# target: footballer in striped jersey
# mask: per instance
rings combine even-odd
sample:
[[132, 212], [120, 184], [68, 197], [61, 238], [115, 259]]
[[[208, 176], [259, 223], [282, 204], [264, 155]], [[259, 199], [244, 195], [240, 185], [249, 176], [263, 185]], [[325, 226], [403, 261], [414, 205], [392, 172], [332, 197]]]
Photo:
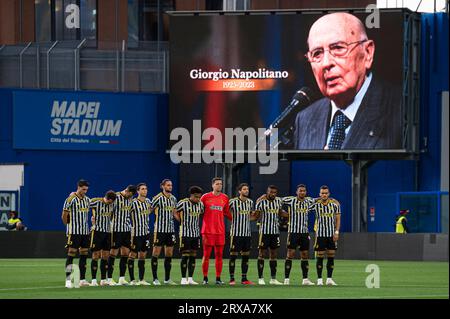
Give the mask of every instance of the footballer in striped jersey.
[[[108, 263], [108, 281], [109, 285], [128, 285], [128, 283], [125, 279], [125, 272], [126, 274], [128, 256], [130, 251], [131, 229], [130, 213], [133, 197], [136, 193], [136, 185], [129, 185], [126, 189], [116, 193], [117, 197], [114, 204], [114, 208], [112, 216], [111, 248]], [[114, 266], [115, 260], [119, 253], [120, 249], [119, 278], [118, 284], [112, 278], [114, 270]]]
[[[138, 197], [133, 200], [130, 215], [132, 223], [131, 240], [130, 248], [131, 248], [128, 260], [128, 265], [130, 280], [130, 285], [142, 285], [147, 286], [151, 284], [144, 280], [145, 268], [145, 260], [150, 244], [149, 217], [151, 210], [151, 201], [147, 197], [148, 189], [146, 183], [139, 183], [137, 186]], [[135, 281], [134, 270], [134, 261], [137, 256], [138, 258], [139, 281]]]
[[[183, 285], [197, 285], [198, 283], [193, 280], [193, 275], [195, 268], [195, 262], [197, 251], [200, 247], [200, 217], [204, 212], [204, 206], [201, 200], [201, 198], [203, 191], [199, 186], [192, 186], [189, 190], [190, 197], [181, 200], [177, 205], [175, 216], [176, 219], [181, 223], [179, 232], [180, 240], [180, 250], [182, 257], [180, 265], [182, 278], [181, 283]], [[188, 271], [188, 277], [185, 276]]]
[[247, 279], [247, 275], [250, 251], [251, 249], [251, 226], [250, 221], [255, 220], [254, 205], [253, 201], [249, 197], [249, 185], [246, 183], [242, 183], [237, 187], [238, 196], [229, 200], [229, 210], [232, 215], [232, 219], [230, 231], [230, 258], [229, 263], [230, 281], [230, 285], [235, 285], [235, 264], [239, 254], [242, 256], [241, 271], [242, 272], [241, 283], [245, 285], [252, 285], [253, 283]]
[[289, 277], [292, 266], [292, 261], [295, 257], [296, 249], [299, 248], [301, 257], [301, 267], [303, 279], [302, 285], [315, 285], [308, 279], [309, 261], [309, 252], [310, 238], [308, 226], [308, 219], [314, 200], [313, 198], [306, 196], [307, 192], [306, 186], [303, 184], [298, 184], [296, 192], [296, 196], [283, 197], [283, 204], [289, 216], [288, 221], [287, 255], [285, 263], [285, 277], [284, 284], [289, 285], [290, 281]]
[[322, 273], [323, 265], [323, 261], [326, 251], [327, 257], [327, 276], [326, 285], [336, 285], [332, 278], [334, 267], [334, 259], [337, 246], [337, 242], [339, 238], [340, 221], [341, 215], [340, 204], [337, 200], [330, 198], [330, 192], [328, 186], [325, 185], [321, 186], [319, 196], [321, 197], [315, 201], [313, 208], [315, 211], [315, 225], [316, 239], [315, 248], [317, 256], [316, 269], [317, 269], [318, 279], [317, 285], [323, 285]]
[[153, 241], [153, 248], [151, 262], [153, 277], [153, 281], [154, 285], [160, 285], [157, 275], [158, 258], [164, 245], [165, 258], [164, 261], [165, 277], [164, 284], [175, 285], [175, 283], [170, 278], [171, 267], [173, 252], [173, 247], [175, 244], [176, 240], [174, 228], [174, 214], [176, 210], [177, 201], [174, 195], [172, 195], [172, 181], [168, 179], [164, 179], [160, 185], [162, 191], [153, 198], [151, 203], [152, 209], [155, 214], [154, 232]]
[[92, 213], [92, 219], [91, 217], [92, 224], [90, 248], [92, 252], [91, 269], [92, 279], [91, 286], [98, 286], [96, 277], [98, 266], [98, 261], [101, 257], [100, 265], [101, 277], [100, 286], [104, 286], [108, 285], [106, 278], [107, 274], [107, 266], [111, 244], [111, 221], [113, 209], [113, 204], [117, 196], [114, 191], [111, 190], [106, 193], [104, 197], [92, 198], [90, 202], [90, 206]]
[[265, 285], [265, 282], [263, 276], [265, 254], [267, 249], [270, 249], [270, 259], [269, 263], [271, 271], [271, 279], [269, 283], [275, 285], [281, 285], [283, 284], [276, 279], [277, 263], [277, 251], [280, 245], [279, 232], [279, 216], [287, 217], [288, 215], [282, 209], [282, 199], [277, 196], [279, 188], [274, 185], [269, 185], [265, 196], [258, 199], [256, 207], [257, 218], [261, 218], [259, 232], [259, 245], [258, 268], [258, 275], [259, 277], [258, 284]]
[[71, 194], [65, 201], [61, 218], [66, 227], [67, 242], [66, 247], [68, 249], [66, 263], [66, 288], [72, 288], [73, 286], [70, 277], [74, 258], [78, 252], [79, 254], [80, 286], [89, 286], [89, 283], [85, 280], [86, 268], [86, 264], [89, 247], [89, 226], [88, 219], [90, 200], [86, 195], [90, 184], [85, 180], [79, 180], [77, 184], [77, 191]]

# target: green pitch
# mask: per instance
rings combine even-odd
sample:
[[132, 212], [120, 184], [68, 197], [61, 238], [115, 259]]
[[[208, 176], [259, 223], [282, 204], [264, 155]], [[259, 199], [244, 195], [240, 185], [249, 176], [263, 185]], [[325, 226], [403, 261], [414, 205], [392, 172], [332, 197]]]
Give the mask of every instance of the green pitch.
[[[334, 279], [339, 286], [333, 287], [304, 287], [300, 286], [301, 275], [299, 261], [295, 259], [291, 275], [291, 286], [268, 286], [270, 268], [267, 260], [265, 264], [265, 272], [266, 286], [242, 286], [238, 283], [235, 287], [227, 286], [216, 287], [212, 282], [207, 286], [153, 286], [87, 287], [76, 289], [64, 289], [65, 278], [64, 271], [65, 260], [61, 259], [0, 259], [0, 299], [11, 298], [150, 298], [184, 299], [194, 298], [217, 298], [221, 299], [232, 298], [279, 298], [283, 299], [292, 298], [449, 298], [449, 273], [448, 262], [405, 262], [336, 260], [335, 267]], [[375, 264], [379, 266], [380, 272], [380, 288], [367, 289], [365, 283], [368, 275], [365, 271], [367, 264]], [[172, 279], [179, 283], [180, 277], [179, 259], [174, 259], [172, 267]], [[256, 260], [250, 260], [249, 279], [257, 282]], [[284, 261], [279, 259], [278, 264], [277, 280], [284, 280]], [[194, 280], [201, 282], [201, 260], [197, 260], [197, 264]], [[310, 280], [316, 281], [315, 261], [310, 262]], [[223, 281], [228, 281], [228, 260], [224, 260]], [[151, 278], [150, 261], [146, 260], [146, 278], [149, 282]], [[159, 261], [159, 280], [164, 278], [163, 259]], [[214, 260], [210, 261], [210, 282], [214, 277]], [[240, 259], [236, 267], [236, 278], [240, 278]], [[90, 259], [88, 261], [87, 278], [90, 282]], [[118, 262], [116, 262], [115, 280], [118, 275]]]

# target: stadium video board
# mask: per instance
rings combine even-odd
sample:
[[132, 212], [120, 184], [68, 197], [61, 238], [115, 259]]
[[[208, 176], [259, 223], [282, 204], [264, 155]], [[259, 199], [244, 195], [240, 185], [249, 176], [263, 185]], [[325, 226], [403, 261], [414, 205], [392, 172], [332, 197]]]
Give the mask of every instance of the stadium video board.
[[[292, 12], [237, 14], [196, 14], [172, 15], [170, 22], [170, 130], [185, 129], [194, 135], [196, 131], [203, 132], [201, 144], [218, 149], [233, 150], [236, 146], [226, 141], [227, 129], [255, 130], [257, 143], [263, 138], [275, 149], [287, 151], [363, 151], [410, 151], [405, 139], [409, 139], [405, 112], [411, 112], [404, 103], [405, 15], [401, 11], [381, 12], [377, 21], [371, 20], [368, 13], [363, 11], [347, 13]], [[169, 145], [177, 143], [175, 134], [171, 134]], [[222, 142], [214, 133], [221, 132]]]

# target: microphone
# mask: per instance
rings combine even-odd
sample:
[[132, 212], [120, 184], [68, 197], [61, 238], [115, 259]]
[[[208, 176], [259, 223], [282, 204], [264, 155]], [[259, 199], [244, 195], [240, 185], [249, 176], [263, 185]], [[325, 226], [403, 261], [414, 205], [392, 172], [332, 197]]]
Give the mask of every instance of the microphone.
[[271, 134], [273, 128], [278, 128], [278, 127], [282, 128], [286, 126], [291, 124], [297, 113], [301, 111], [310, 105], [313, 101], [312, 97], [313, 93], [312, 90], [307, 87], [303, 87], [295, 93], [290, 103], [276, 119], [272, 123], [269, 128], [265, 133], [266, 136]]
[[[290, 103], [276, 119], [272, 123], [269, 127], [259, 139], [255, 148], [259, 147], [261, 142], [265, 141], [269, 145], [269, 149], [278, 150], [276, 149], [284, 148], [288, 149], [292, 148], [294, 125], [294, 120], [297, 114], [309, 106], [313, 101], [314, 103], [316, 97], [311, 89], [307, 87], [303, 87], [295, 93]], [[274, 134], [274, 129], [277, 129], [277, 134]], [[266, 141], [268, 137], [269, 141]]]

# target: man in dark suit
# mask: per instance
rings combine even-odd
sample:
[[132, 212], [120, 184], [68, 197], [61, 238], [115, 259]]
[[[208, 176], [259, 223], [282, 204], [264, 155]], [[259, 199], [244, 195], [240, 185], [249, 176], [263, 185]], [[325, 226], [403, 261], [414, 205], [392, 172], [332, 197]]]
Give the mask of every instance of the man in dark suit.
[[319, 88], [324, 97], [302, 111], [296, 116], [294, 138], [295, 148], [302, 150], [307, 149], [325, 150], [354, 149], [398, 149], [402, 148], [401, 139], [401, 91], [391, 86], [383, 86], [375, 77], [371, 71], [375, 49], [375, 43], [368, 38], [363, 24], [359, 19], [349, 13], [332, 13], [319, 18], [312, 26], [309, 33], [308, 42], [309, 50], [306, 56], [311, 64], [312, 70]]

